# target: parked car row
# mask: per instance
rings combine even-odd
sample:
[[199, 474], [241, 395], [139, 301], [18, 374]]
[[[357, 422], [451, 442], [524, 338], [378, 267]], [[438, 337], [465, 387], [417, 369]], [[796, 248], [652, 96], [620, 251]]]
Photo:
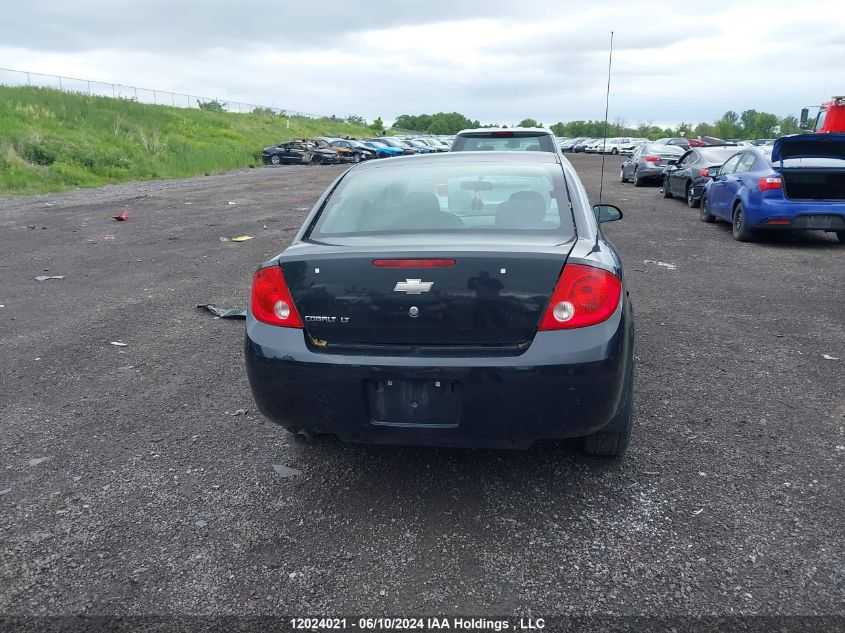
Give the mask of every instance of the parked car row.
[[664, 198], [680, 198], [691, 208], [699, 208], [699, 218], [704, 222], [724, 221], [731, 224], [734, 240], [752, 241], [758, 234], [802, 230], [817, 230], [835, 233], [839, 242], [845, 243], [845, 134], [826, 133], [786, 136], [769, 143], [764, 139], [728, 145], [702, 145], [687, 147], [658, 141], [641, 146], [621, 165], [620, 180], [641, 186], [649, 180], [660, 184]]
[[402, 137], [384, 136], [362, 139], [320, 136], [312, 139], [297, 139], [267, 147], [262, 150], [263, 163], [272, 165], [289, 164], [324, 164], [357, 163], [371, 159], [449, 151], [452, 137], [425, 136], [421, 137], [409, 136]]

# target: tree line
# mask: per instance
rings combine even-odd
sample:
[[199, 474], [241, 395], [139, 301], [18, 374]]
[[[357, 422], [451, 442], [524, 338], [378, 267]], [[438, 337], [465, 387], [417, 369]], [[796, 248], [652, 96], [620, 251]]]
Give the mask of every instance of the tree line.
[[[622, 117], [607, 123], [607, 137], [630, 136], [654, 139], [667, 136], [711, 136], [724, 139], [774, 138], [781, 135], [800, 133], [799, 120], [794, 116], [779, 117], [775, 114], [748, 109], [739, 113], [729, 110], [713, 123], [701, 122], [696, 124], [683, 122], [674, 127], [662, 127], [654, 125], [652, 121], [631, 124]], [[434, 134], [454, 134], [463, 129], [477, 127], [509, 127], [496, 124], [481, 125], [461, 113], [442, 113], [411, 115], [403, 114], [393, 123], [394, 128]], [[548, 127], [559, 137], [603, 137], [606, 123], [602, 120], [577, 120], [552, 124]], [[518, 123], [517, 127], [541, 127], [542, 123], [527, 117]]]

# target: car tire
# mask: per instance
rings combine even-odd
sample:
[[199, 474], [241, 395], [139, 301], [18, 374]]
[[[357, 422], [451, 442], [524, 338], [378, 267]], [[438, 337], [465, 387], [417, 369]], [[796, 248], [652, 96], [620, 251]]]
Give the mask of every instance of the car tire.
[[613, 147], [615, 148], [612, 148], [611, 153], [613, 155], [617, 155], [619, 153], [617, 148]]
[[836, 231], [835, 233], [838, 240], [841, 244], [845, 244], [845, 231]]
[[668, 178], [664, 177], [662, 185], [662, 190], [663, 198], [667, 198], [670, 199], [674, 197], [669, 187]]
[[625, 402], [614, 418], [608, 426], [618, 430], [607, 431], [603, 430], [584, 437], [582, 447], [583, 452], [588, 455], [600, 457], [619, 458], [623, 456], [628, 446], [632, 432], [633, 424], [633, 382], [629, 383]]
[[627, 183], [628, 181], [624, 174], [624, 167], [620, 169], [620, 180], [619, 178], [620, 183]]
[[754, 237], [754, 233], [747, 225], [743, 207], [741, 203], [736, 205], [734, 210], [732, 222], [732, 235], [735, 240], [744, 242], [753, 241]]
[[703, 194], [700, 202], [699, 213], [699, 219], [704, 222], [709, 223], [715, 223], [715, 216], [712, 215], [709, 210], [709, 201], [707, 195]]
[[363, 159], [361, 154], [359, 153], [354, 153], [353, 156], [353, 162], [358, 163], [362, 161]]
[[633, 178], [634, 186], [637, 187], [642, 187], [644, 183], [644, 182], [638, 175], [636, 167], [633, 174]]
[[688, 207], [694, 208], [699, 207], [700, 201], [695, 200], [694, 193], [694, 189], [691, 183], [688, 183], [686, 187], [686, 200]]
[[270, 156], [270, 163], [273, 165], [277, 165], [281, 164], [281, 159], [279, 155], [275, 154], [274, 154]]

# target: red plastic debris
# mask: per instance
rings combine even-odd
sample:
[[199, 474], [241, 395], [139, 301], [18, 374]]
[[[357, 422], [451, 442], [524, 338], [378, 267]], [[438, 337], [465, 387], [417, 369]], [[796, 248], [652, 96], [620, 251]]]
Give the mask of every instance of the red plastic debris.
[[129, 217], [128, 211], [124, 210], [120, 215], [112, 216], [111, 217], [116, 220], [119, 221], [126, 221], [130, 218]]

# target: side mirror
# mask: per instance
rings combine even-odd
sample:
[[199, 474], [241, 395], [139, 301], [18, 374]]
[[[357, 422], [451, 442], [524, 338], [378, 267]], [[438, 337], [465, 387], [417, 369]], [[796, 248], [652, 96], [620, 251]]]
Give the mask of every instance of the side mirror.
[[720, 167], [709, 167], [706, 172], [707, 176], [711, 178], [715, 178], [718, 175]]
[[800, 122], [799, 127], [803, 129], [808, 127], [809, 112], [809, 108], [802, 108], [800, 115]]
[[604, 204], [598, 204], [593, 206], [594, 212], [599, 223], [602, 223], [620, 220], [623, 218], [623, 214], [621, 210], [614, 205]]

